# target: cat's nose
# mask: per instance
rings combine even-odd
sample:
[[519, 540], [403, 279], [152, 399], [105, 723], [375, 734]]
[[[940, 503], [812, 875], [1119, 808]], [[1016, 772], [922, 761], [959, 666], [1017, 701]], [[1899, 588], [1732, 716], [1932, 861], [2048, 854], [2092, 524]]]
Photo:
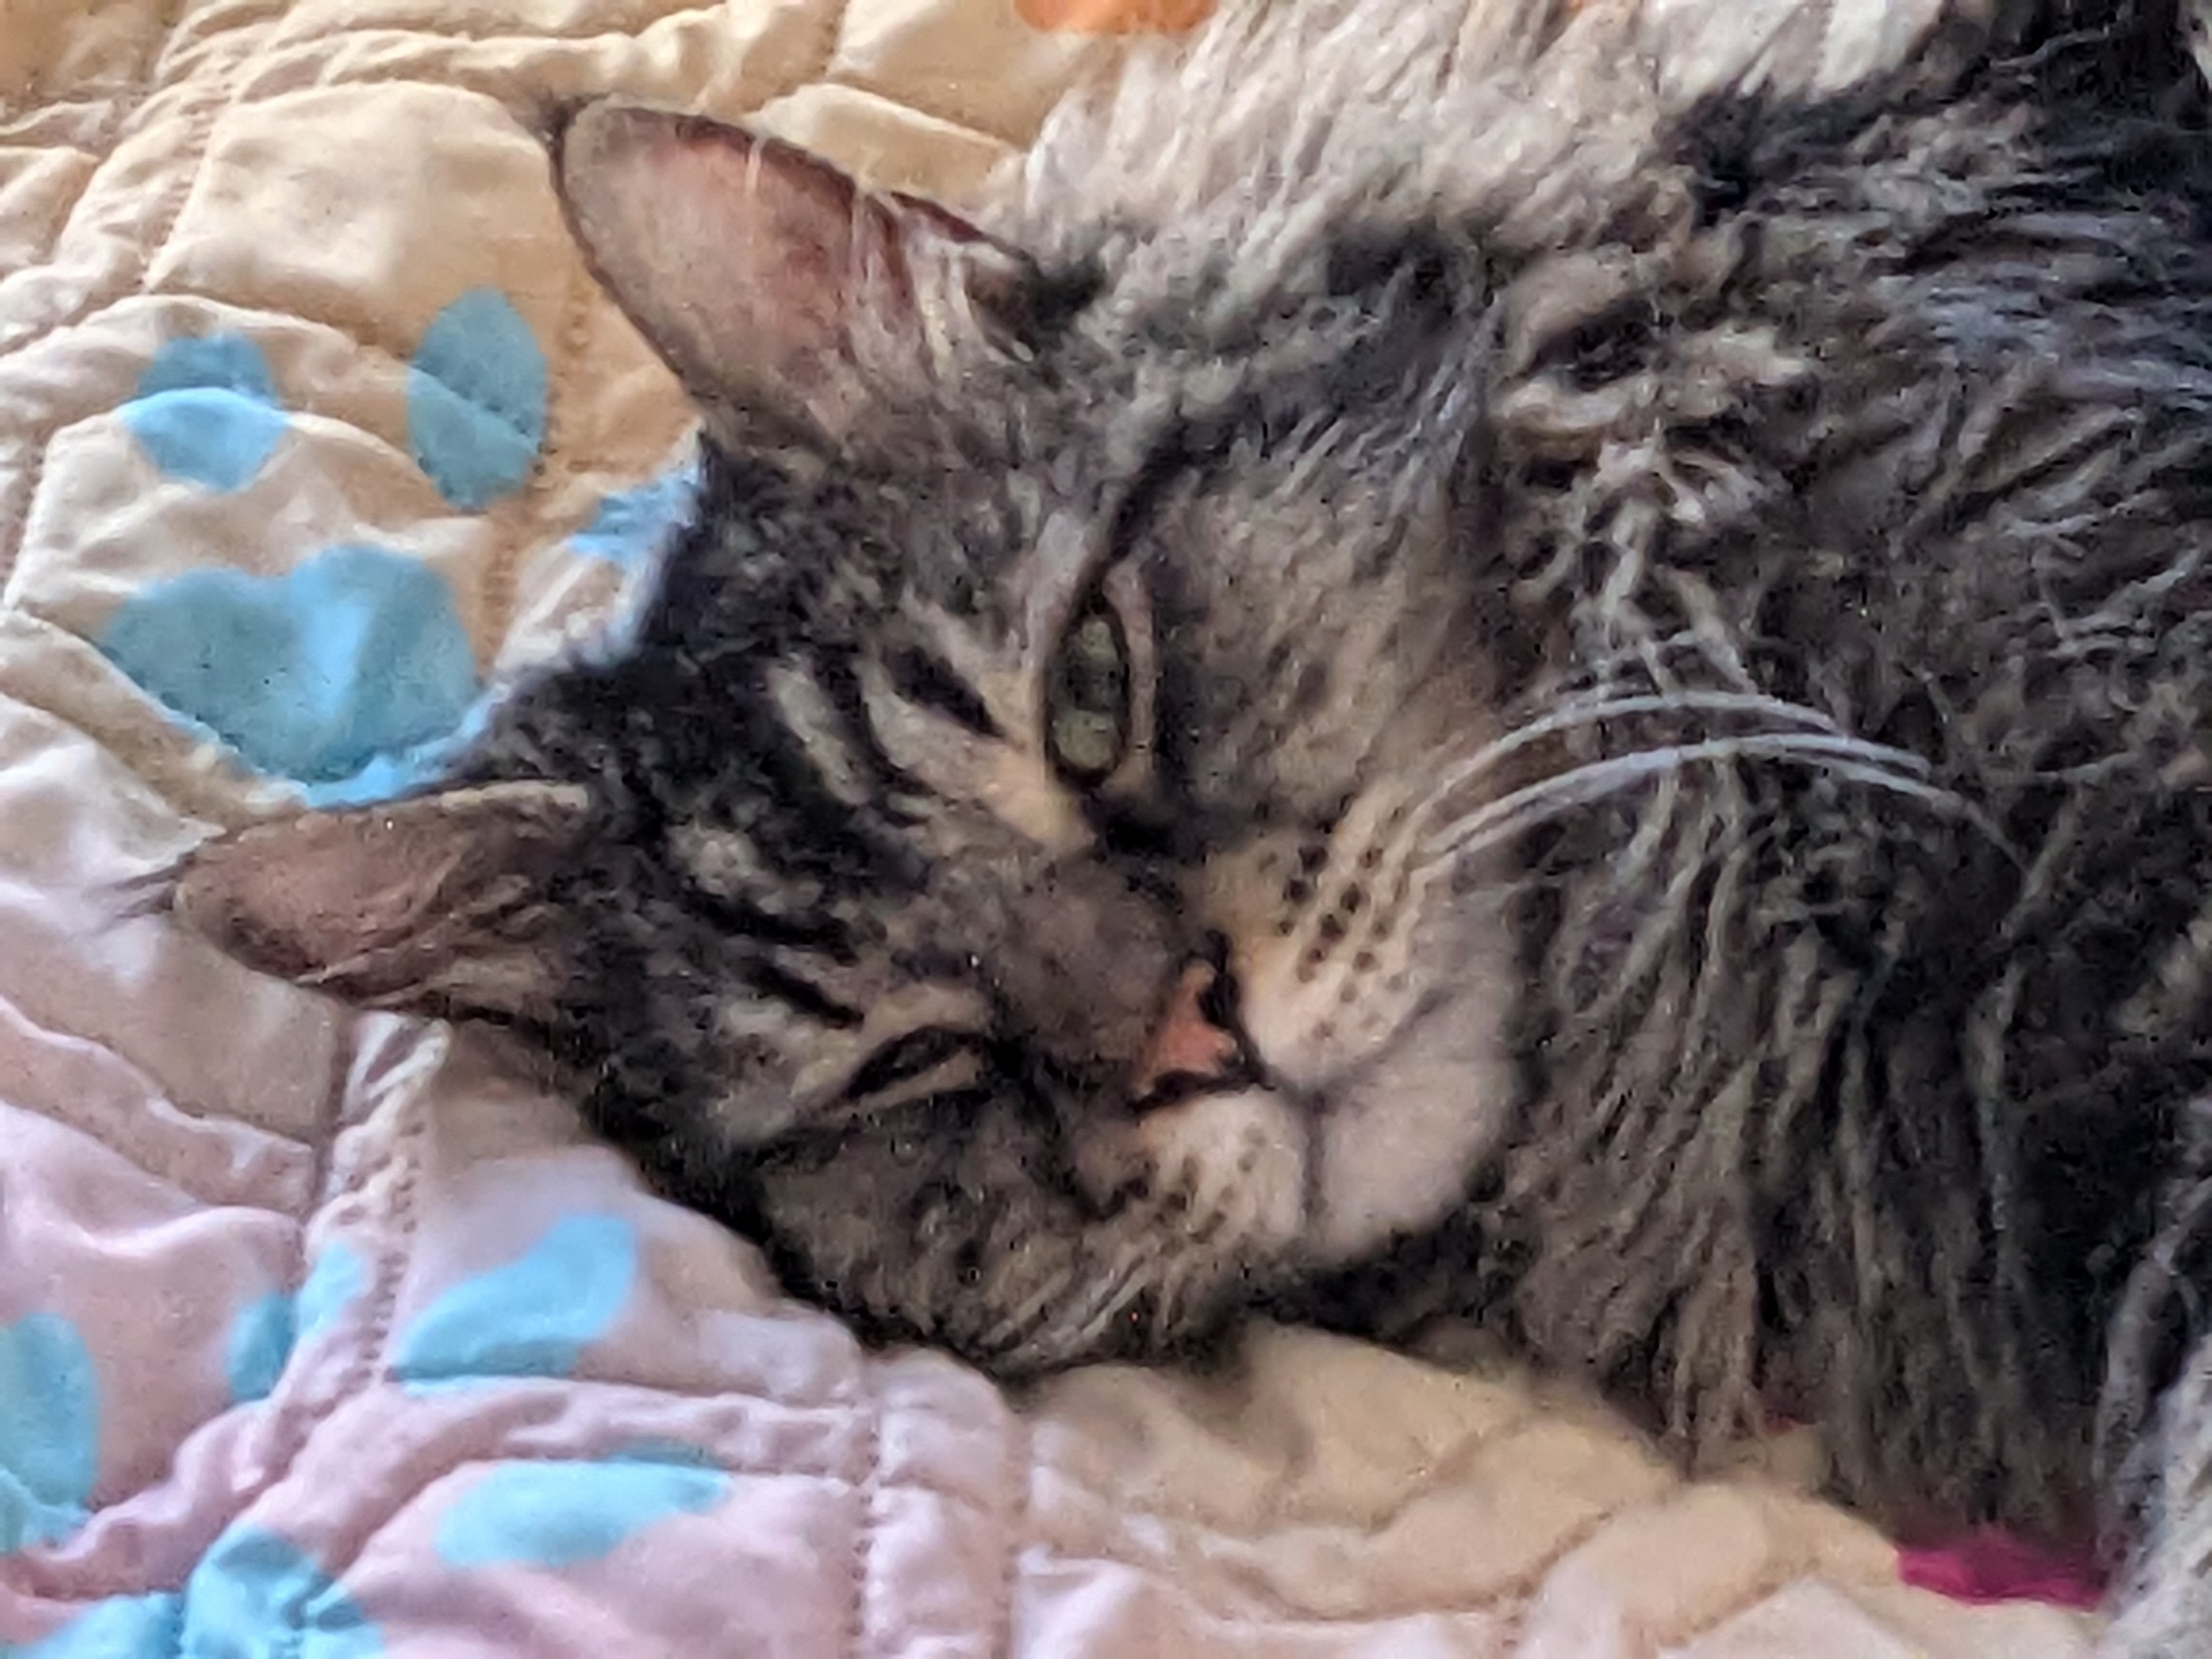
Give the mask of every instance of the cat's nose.
[[1210, 961], [1195, 961], [1184, 967], [1139, 1066], [1132, 1086], [1139, 1106], [1164, 1103], [1191, 1093], [1233, 1087], [1250, 1082], [1257, 1073], [1249, 1048], [1231, 1025], [1224, 1007], [1224, 984], [1220, 969]]

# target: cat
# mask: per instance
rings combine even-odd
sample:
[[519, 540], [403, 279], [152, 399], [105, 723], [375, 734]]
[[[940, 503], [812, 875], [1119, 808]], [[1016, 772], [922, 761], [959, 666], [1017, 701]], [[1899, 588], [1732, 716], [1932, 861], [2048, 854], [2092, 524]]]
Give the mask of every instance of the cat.
[[1723, 85], [1696, 86], [1651, 49], [1651, 7], [1344, 0], [1229, 9], [1200, 43], [1066, 108], [1019, 174], [976, 219], [854, 181], [801, 149], [697, 117], [600, 100], [545, 118], [555, 189], [595, 276], [699, 405], [702, 481], [628, 641], [526, 677], [439, 787], [386, 805], [276, 819], [215, 839], [171, 874], [175, 913], [242, 960], [364, 1005], [499, 1023], [527, 1041], [667, 1190], [758, 1236], [793, 1285], [875, 1333], [938, 1343], [1010, 1379], [1100, 1358], [1173, 1356], [1262, 1305], [1401, 1340], [1462, 1316], [1647, 1408], [1692, 1455], [1785, 1409], [1820, 1425], [1840, 1496], [1900, 1525], [1991, 1520], [2054, 1539], [2096, 1526], [2133, 1565], [2116, 1652], [2212, 1644], [2197, 1510], [2212, 1434], [2198, 1305], [2212, 1256], [2212, 142], [2175, 3], [1958, 9], [1894, 68], [1831, 86], [1754, 42]]

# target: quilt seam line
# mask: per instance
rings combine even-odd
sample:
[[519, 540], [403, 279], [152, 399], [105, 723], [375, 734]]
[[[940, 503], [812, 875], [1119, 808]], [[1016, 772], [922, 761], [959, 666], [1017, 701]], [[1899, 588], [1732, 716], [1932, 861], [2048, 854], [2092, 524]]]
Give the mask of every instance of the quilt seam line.
[[559, 361], [549, 363], [544, 425], [537, 455], [523, 489], [486, 519], [485, 556], [477, 586], [477, 601], [493, 637], [502, 637], [513, 632], [518, 570], [531, 542], [531, 532], [550, 528], [549, 515], [535, 510], [555, 483], [574, 476], [578, 459], [565, 441], [569, 390], [583, 362], [588, 319], [595, 289], [580, 260], [571, 258], [564, 286], [556, 348]]
[[[234, 58], [204, 100], [194, 101], [180, 118], [186, 130], [185, 148], [195, 152], [191, 163], [160, 205], [152, 222], [152, 235], [139, 253], [137, 279], [127, 289], [87, 300], [81, 307], [0, 349], [1, 366], [62, 331], [111, 309], [132, 294], [147, 295], [149, 273], [168, 246], [185, 207], [203, 179], [215, 131], [237, 96], [240, 58]], [[42, 484], [55, 432], [44, 434], [26, 471], [25, 486], [17, 505], [0, 514], [0, 596], [10, 590], [20, 557], [23, 532]], [[122, 121], [111, 145], [79, 191], [70, 209], [72, 218], [145, 111], [143, 103]], [[143, 85], [152, 85], [164, 52], [157, 49], [145, 67]], [[181, 21], [179, 14], [163, 34], [164, 50]]]
[[[270, 782], [246, 769], [240, 758], [225, 747], [209, 748], [167, 720], [166, 707], [101, 656], [106, 687], [116, 690], [133, 706], [163, 716], [161, 725], [151, 727], [158, 750], [149, 759], [147, 744], [140, 744], [137, 760], [118, 747], [112, 734], [104, 736], [72, 712], [50, 701], [27, 695], [23, 687], [0, 683], [0, 697], [64, 726], [115, 761], [183, 819], [206, 824], [239, 822], [234, 797]], [[0, 615], [74, 647], [100, 654], [94, 643], [58, 622], [19, 602], [0, 603]], [[216, 787], [233, 797], [231, 805], [213, 811], [190, 804], [190, 792], [178, 781], [197, 769], [204, 777], [221, 777]], [[296, 810], [300, 800], [293, 794], [284, 803]]]
[[1010, 1449], [1010, 1473], [1003, 1513], [1004, 1534], [1003, 1558], [996, 1590], [998, 1605], [993, 1609], [993, 1625], [995, 1633], [992, 1651], [1002, 1659], [1012, 1659], [1015, 1652], [1015, 1609], [1022, 1541], [1029, 1536], [1034, 1520], [1036, 1436], [1030, 1419], [1018, 1412], [1008, 1413], [1015, 1443]]
[[[181, 149], [198, 151], [179, 179], [172, 182], [151, 222], [152, 233], [141, 252], [137, 280], [96, 298], [88, 295], [82, 305], [0, 349], [0, 364], [33, 348], [48, 337], [93, 318], [132, 295], [159, 292], [146, 286], [148, 276], [167, 248], [187, 203], [202, 181], [214, 131], [236, 100], [239, 64], [234, 60], [203, 97], [191, 100], [177, 120], [185, 130]], [[131, 136], [127, 120], [125, 132], [118, 137], [117, 149]], [[101, 158], [103, 167], [113, 161], [114, 149]], [[88, 180], [75, 209], [95, 181]]]
[[382, 33], [401, 35], [436, 43], [500, 46], [539, 42], [559, 46], [586, 45], [602, 41], [635, 41], [643, 29], [656, 27], [678, 18], [712, 16], [724, 9], [720, 3], [683, 5], [639, 21], [632, 29], [597, 27], [571, 33], [551, 28], [473, 33], [464, 28], [444, 29], [421, 22], [375, 21], [339, 17], [326, 29], [294, 33], [279, 33], [269, 43], [271, 52], [327, 45], [349, 36]]
[[[711, 1466], [720, 1473], [750, 1480], [803, 1482], [857, 1494], [871, 1487], [874, 1492], [924, 1494], [969, 1516], [989, 1518], [988, 1510], [966, 1492], [923, 1476], [893, 1477], [881, 1474], [879, 1455], [872, 1450], [862, 1453], [863, 1461], [875, 1459], [875, 1476], [834, 1467], [831, 1462], [756, 1462], [745, 1457], [714, 1457]], [[483, 1449], [439, 1465], [439, 1479], [455, 1469], [504, 1463], [565, 1464], [589, 1461], [603, 1454], [593, 1450], [524, 1450], [507, 1446], [503, 1442], [497, 1449]], [[368, 1401], [380, 1387], [402, 1388], [398, 1384], [373, 1384], [370, 1389], [337, 1403], [331, 1413], [305, 1414], [319, 1427], [340, 1408]], [[732, 1395], [763, 1404], [775, 1404], [773, 1395]], [[508, 1430], [521, 1431], [531, 1425], [507, 1425]], [[506, 1379], [477, 1379], [479, 1383], [495, 1384]], [[871, 1411], [865, 1419], [875, 1423], [880, 1419]], [[655, 1392], [641, 1385], [640, 1393]]]
[[[65, 108], [106, 112], [96, 118], [100, 143], [95, 147], [66, 144], [52, 147], [90, 157], [95, 165], [73, 193], [62, 214], [56, 240], [67, 234], [68, 222], [81, 207], [101, 167], [106, 164], [159, 83], [158, 72], [167, 47], [179, 26], [190, 0], [167, 0], [133, 73], [115, 76], [110, 82], [91, 77], [50, 97], [40, 88], [32, 88], [23, 106], [25, 114], [35, 115]], [[51, 245], [43, 258], [30, 262], [22, 270], [52, 267]], [[12, 113], [6, 104], [0, 101], [0, 119]]]
[[869, 1616], [869, 1586], [878, 1527], [877, 1507], [883, 1487], [883, 1401], [870, 1370], [864, 1366], [860, 1379], [860, 1397], [865, 1427], [865, 1464], [854, 1484], [859, 1506], [850, 1553], [852, 1597], [848, 1638], [848, 1652], [857, 1659], [875, 1650]]
[[925, 100], [927, 94], [903, 91], [893, 93], [884, 82], [863, 73], [839, 68], [834, 53], [817, 81], [803, 83], [834, 86], [857, 92], [943, 125], [985, 138], [1017, 155], [1030, 149], [1037, 137], [1033, 131], [1025, 135], [1004, 129], [981, 126], [973, 119], [957, 117], [933, 100]]
[[11, 502], [0, 499], [0, 608], [20, 611], [23, 611], [13, 591], [25, 530], [43, 484], [52, 445], [60, 428], [40, 435], [21, 475], [22, 486], [19, 497]]
[[[49, 1022], [14, 996], [0, 991], [0, 1004], [15, 1018], [40, 1035], [99, 1051], [125, 1068], [135, 1081], [143, 1084], [153, 1100], [193, 1123], [240, 1125], [245, 1121], [202, 1110], [179, 1099], [178, 1091], [137, 1060], [102, 1039]], [[155, 1176], [126, 1147], [78, 1120], [34, 1106], [18, 1107], [86, 1139], [156, 1179], [167, 1182], [205, 1206], [242, 1206], [235, 1196], [218, 1198], [191, 1189], [174, 1176]], [[245, 1125], [276, 1143], [305, 1148], [313, 1160], [313, 1145], [259, 1125]], [[305, 1211], [295, 1216], [271, 1207], [267, 1211], [304, 1226], [316, 1203], [311, 1192]]]
[[[77, 213], [99, 173], [112, 155], [118, 139], [115, 131], [101, 131], [97, 146], [65, 143], [39, 146], [40, 154], [76, 155], [88, 159], [92, 164], [82, 180], [78, 183], [54, 221], [55, 228], [40, 256], [15, 268], [0, 272], [0, 283], [34, 270], [52, 270], [53, 248], [67, 234], [70, 223]], [[118, 127], [131, 119], [129, 112], [112, 117], [112, 125]], [[43, 106], [49, 110], [59, 106], [60, 100]], [[86, 99], [87, 106], [100, 101]], [[131, 89], [143, 94], [143, 88]]]
[[[420, 1121], [413, 1101], [389, 1156], [396, 1170], [390, 1218], [394, 1246], [378, 1261], [377, 1278], [365, 1300], [362, 1334], [330, 1397], [289, 1410], [265, 1402], [257, 1408], [268, 1413], [276, 1444], [264, 1472], [228, 1510], [222, 1525], [226, 1530], [288, 1480], [317, 1434], [342, 1408], [368, 1394], [376, 1384], [377, 1359], [387, 1342], [405, 1255], [414, 1239], [413, 1174], [416, 1164], [410, 1150]], [[358, 1032], [349, 1027], [333, 1055], [325, 1109], [325, 1132], [315, 1146], [314, 1195], [301, 1224], [301, 1271], [304, 1279], [312, 1250], [309, 1241], [316, 1222], [331, 1202], [324, 1194], [347, 1085], [359, 1053]]]
[[356, 1065], [360, 1049], [358, 1024], [349, 1020], [331, 1055], [315, 1139], [310, 1146], [313, 1194], [307, 1222], [323, 1212], [337, 1195], [330, 1188], [336, 1161], [336, 1142], [343, 1127], [347, 1080]]
[[[169, 0], [160, 45], [149, 70], [147, 92], [169, 90], [200, 70], [198, 63], [188, 58], [180, 75], [178, 62], [180, 39], [188, 52], [212, 50], [226, 36], [268, 28], [276, 17], [293, 0], [263, 0], [258, 12], [240, 21], [206, 27], [205, 13], [216, 9], [195, 4], [192, 0]], [[246, 55], [257, 60], [261, 54], [258, 48]]]
[[426, 1132], [424, 1103], [419, 1094], [407, 1100], [402, 1109], [404, 1115], [381, 1162], [394, 1173], [385, 1218], [391, 1231], [390, 1248], [379, 1263], [377, 1280], [369, 1297], [365, 1329], [340, 1398], [356, 1398], [390, 1373], [392, 1331], [403, 1279], [417, 1238], [419, 1218], [416, 1199], [420, 1165], [420, 1145]]

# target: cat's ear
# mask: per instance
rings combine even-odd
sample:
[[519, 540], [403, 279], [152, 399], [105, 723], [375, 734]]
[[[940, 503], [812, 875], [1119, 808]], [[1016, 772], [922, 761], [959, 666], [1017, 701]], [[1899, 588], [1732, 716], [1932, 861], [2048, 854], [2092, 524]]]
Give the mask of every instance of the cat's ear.
[[788, 144], [698, 117], [603, 100], [555, 118], [547, 136], [556, 187], [569, 223], [598, 279], [699, 403], [710, 430], [726, 440], [845, 443], [885, 386], [938, 373], [963, 334], [1004, 335], [1037, 275], [1028, 258], [944, 210], [905, 195], [866, 190], [824, 161]]
[[567, 963], [555, 890], [591, 828], [589, 796], [574, 787], [517, 782], [460, 788], [376, 806], [313, 812], [246, 827], [203, 845], [172, 874], [169, 906], [184, 924], [246, 964], [361, 1005], [440, 1015], [489, 1015], [544, 1020], [561, 995]]

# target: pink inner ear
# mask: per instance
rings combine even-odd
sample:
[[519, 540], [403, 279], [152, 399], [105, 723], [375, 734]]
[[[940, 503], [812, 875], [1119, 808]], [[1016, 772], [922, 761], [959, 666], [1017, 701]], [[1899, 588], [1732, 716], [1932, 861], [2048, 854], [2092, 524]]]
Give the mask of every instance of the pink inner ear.
[[878, 391], [901, 380], [915, 384], [936, 368], [933, 355], [960, 329], [1002, 301], [1030, 269], [1021, 256], [944, 209], [908, 197], [865, 191], [830, 163], [787, 144], [690, 115], [600, 103], [579, 112], [556, 140], [556, 179], [570, 223], [603, 285], [708, 411], [763, 419], [776, 434], [843, 440]]
[[563, 201], [577, 235], [608, 291], [702, 403], [735, 405], [781, 423], [836, 435], [854, 413], [858, 392], [854, 369], [856, 324], [896, 330], [886, 311], [911, 310], [911, 291], [890, 211], [828, 164], [791, 146], [690, 115], [599, 104], [577, 115], [562, 137], [558, 166]]
[[708, 266], [691, 285], [708, 313], [731, 314], [717, 300], [769, 306], [785, 326], [784, 346], [837, 349], [847, 332], [846, 310], [855, 283], [854, 228], [866, 215], [867, 202], [850, 180], [813, 157], [781, 143], [704, 122], [678, 123], [657, 161], [648, 151], [647, 163], [665, 169], [661, 186], [681, 217], [671, 222], [704, 234], [688, 244], [678, 234], [678, 247]]

